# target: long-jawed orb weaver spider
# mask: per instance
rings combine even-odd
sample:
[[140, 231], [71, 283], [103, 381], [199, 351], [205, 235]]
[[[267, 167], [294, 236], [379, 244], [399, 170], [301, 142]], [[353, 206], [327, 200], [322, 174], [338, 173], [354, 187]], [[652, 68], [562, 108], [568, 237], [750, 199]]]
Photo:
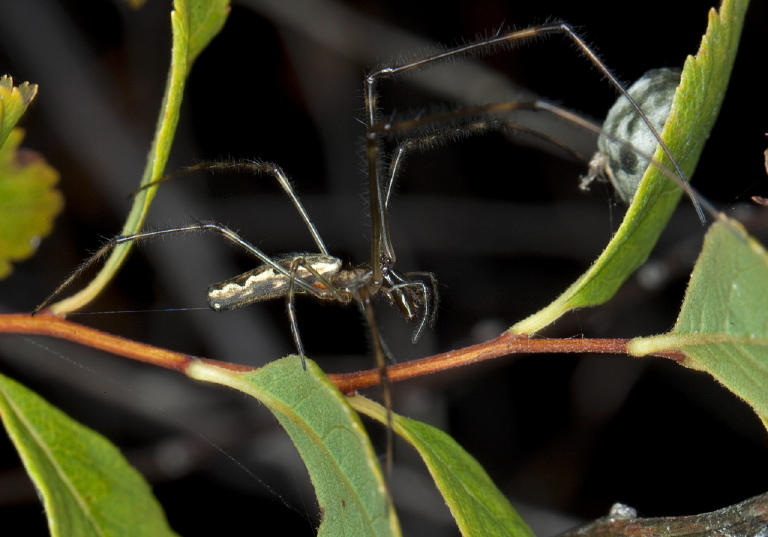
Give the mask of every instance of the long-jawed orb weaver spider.
[[[672, 156], [659, 137], [658, 130], [631, 96], [571, 27], [562, 22], [518, 31], [499, 34], [412, 61], [378, 68], [365, 78], [366, 144], [372, 236], [371, 259], [367, 264], [345, 267], [339, 258], [330, 255], [314, 225], [282, 170], [273, 163], [235, 164], [251, 171], [274, 176], [294, 204], [311, 233], [320, 252], [270, 256], [219, 222], [206, 222], [118, 237], [109, 241], [95, 254], [87, 260], [36, 309], [34, 314], [47, 306], [65, 287], [116, 245], [170, 234], [207, 231], [217, 233], [263, 262], [261, 266], [209, 288], [208, 301], [213, 309], [224, 310], [281, 297], [286, 299], [292, 334], [302, 360], [304, 354], [295, 311], [295, 294], [306, 293], [319, 299], [343, 304], [356, 303], [366, 316], [384, 388], [385, 405], [391, 414], [391, 398], [388, 387], [386, 363], [387, 354], [379, 336], [370, 303], [372, 297], [381, 296], [397, 308], [407, 320], [416, 323], [411, 340], [417, 342], [427, 326], [434, 324], [439, 304], [436, 277], [430, 272], [401, 272], [396, 265], [396, 257], [389, 229], [389, 211], [392, 191], [407, 152], [423, 150], [456, 138], [494, 131], [520, 131], [536, 135], [536, 131], [507, 117], [509, 113], [525, 110], [551, 113], [561, 119], [582, 125], [587, 124], [565, 110], [540, 100], [493, 103], [406, 120], [381, 119], [377, 102], [377, 86], [380, 80], [397, 77], [435, 63], [465, 55], [486, 53], [502, 46], [513, 46], [527, 40], [552, 34], [560, 34], [569, 38], [627, 100], [673, 163], [675, 171], [669, 176], [695, 200]], [[398, 140], [391, 153], [383, 149], [382, 141]], [[543, 134], [543, 139], [557, 143]]]
[[[300, 355], [304, 356], [293, 308], [293, 292], [306, 292], [320, 299], [347, 303], [381, 294], [408, 320], [417, 323], [412, 338], [414, 343], [419, 340], [427, 324], [434, 324], [437, 306], [436, 280], [433, 274], [426, 272], [402, 273], [396, 269], [396, 258], [389, 231], [389, 208], [392, 191], [405, 155], [412, 150], [422, 150], [461, 136], [481, 134], [493, 130], [532, 130], [502, 118], [504, 114], [516, 110], [545, 110], [573, 122], [575, 116], [542, 101], [496, 103], [398, 122], [381, 120], [377, 103], [377, 85], [381, 79], [395, 78], [430, 65], [465, 55], [482, 54], [503, 46], [510, 47], [530, 39], [559, 34], [568, 37], [621, 94], [626, 102], [624, 114], [637, 114], [633, 124], [645, 125], [645, 137], [659, 143], [673, 164], [679, 185], [696, 201], [673, 157], [657, 133], [663, 121], [652, 121], [584, 41], [567, 23], [556, 23], [496, 35], [408, 62], [379, 67], [365, 78], [366, 142], [372, 227], [372, 251], [370, 264], [344, 269], [341, 260], [330, 255], [320, 236], [281, 168], [271, 163], [236, 164], [254, 172], [272, 175], [290, 198], [311, 233], [320, 253], [293, 254], [273, 259], [221, 224], [209, 222], [117, 237], [109, 241], [55, 290], [33, 313], [43, 309], [84, 270], [118, 244], [147, 239], [161, 235], [194, 231], [215, 231], [257, 257], [264, 265], [209, 288], [208, 301], [211, 308], [220, 311], [280, 297], [287, 297], [292, 330]], [[406, 133], [406, 137], [390, 155], [382, 154], [380, 140], [395, 133]], [[459, 123], [425, 136], [420, 131], [447, 123]], [[632, 141], [620, 145], [626, 154], [633, 150]], [[647, 144], [636, 150], [644, 155], [650, 150]], [[618, 186], [623, 200], [629, 201], [625, 190]], [[673, 94], [674, 84], [668, 84]]]

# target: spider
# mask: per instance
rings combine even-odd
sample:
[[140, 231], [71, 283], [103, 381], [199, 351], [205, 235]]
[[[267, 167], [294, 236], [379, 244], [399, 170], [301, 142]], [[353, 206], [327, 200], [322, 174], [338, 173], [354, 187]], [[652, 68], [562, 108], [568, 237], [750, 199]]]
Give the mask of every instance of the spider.
[[[510, 114], [520, 110], [553, 114], [562, 120], [595, 130], [600, 130], [561, 108], [540, 100], [493, 103], [403, 120], [388, 119], [380, 111], [377, 88], [382, 80], [401, 77], [435, 63], [463, 56], [489, 53], [501, 47], [512, 47], [529, 40], [554, 34], [565, 35], [623, 96], [673, 164], [674, 170], [669, 176], [693, 197], [677, 164], [659, 136], [660, 126], [651, 121], [643, 109], [575, 31], [566, 23], [555, 23], [523, 30], [501, 33], [411, 61], [381, 66], [368, 74], [364, 82], [366, 135], [365, 139], [372, 238], [370, 260], [365, 264], [345, 266], [339, 258], [330, 254], [313, 222], [283, 170], [276, 164], [265, 162], [219, 163], [198, 165], [189, 169], [236, 168], [274, 178], [291, 201], [314, 240], [317, 251], [270, 256], [221, 223], [209, 221], [115, 237], [107, 242], [54, 290], [32, 313], [37, 314], [87, 269], [119, 244], [173, 234], [207, 232], [217, 234], [259, 260], [260, 266], [208, 288], [208, 305], [214, 310], [223, 311], [277, 298], [285, 298], [292, 336], [303, 364], [306, 359], [295, 308], [295, 295], [308, 294], [322, 301], [358, 305], [366, 320], [382, 381], [384, 403], [391, 421], [392, 404], [387, 373], [387, 363], [393, 361], [380, 337], [371, 305], [372, 298], [380, 297], [395, 307], [406, 320], [414, 324], [411, 341], [418, 342], [428, 326], [434, 326], [439, 306], [437, 278], [431, 271], [400, 271], [391, 235], [389, 217], [393, 191], [404, 162], [410, 153], [429, 149], [460, 137], [474, 136], [493, 131], [528, 133], [570, 151], [565, 145], [516, 121]], [[388, 431], [387, 467], [391, 467], [391, 425]], [[395, 145], [390, 151], [385, 145], [385, 141]], [[622, 148], [632, 148], [631, 144], [621, 143]], [[174, 174], [157, 182], [169, 180]]]
[[[87, 268], [118, 244], [170, 234], [200, 231], [216, 232], [257, 258], [263, 265], [208, 288], [208, 304], [213, 310], [221, 311], [286, 296], [292, 331], [300, 356], [305, 357], [295, 315], [294, 294], [307, 293], [318, 299], [348, 304], [354, 301], [366, 304], [373, 296], [380, 296], [397, 308], [405, 319], [416, 324], [411, 339], [414, 344], [421, 338], [426, 327], [434, 325], [439, 304], [436, 278], [432, 272], [402, 272], [396, 266], [397, 260], [389, 229], [389, 212], [392, 192], [403, 163], [409, 153], [424, 150], [459, 137], [479, 135], [494, 130], [521, 131], [541, 137], [568, 150], [555, 140], [506, 118], [506, 114], [519, 110], [533, 110], [549, 112], [567, 121], [577, 122], [576, 117], [562, 109], [542, 101], [505, 102], [479, 106], [402, 121], [383, 120], [377, 101], [377, 87], [381, 80], [395, 78], [436, 63], [462, 56], [488, 53], [502, 46], [510, 47], [531, 39], [560, 34], [571, 40], [623, 96], [625, 116], [633, 113], [647, 140], [660, 145], [670, 158], [681, 186], [693, 197], [676, 162], [657, 133], [664, 124], [655, 117], [652, 122], [643, 109], [577, 33], [567, 23], [556, 23], [496, 35], [407, 62], [382, 66], [371, 72], [364, 80], [366, 124], [366, 150], [372, 235], [370, 263], [345, 268], [340, 259], [331, 255], [284, 172], [278, 165], [264, 162], [202, 164], [186, 170], [233, 167], [273, 177], [291, 200], [315, 242], [318, 252], [291, 254], [271, 257], [220, 223], [206, 222], [112, 238], [88, 259], [47, 297], [32, 313], [38, 313]], [[652, 152], [654, 146], [631, 141], [616, 144], [626, 153], [638, 152], [642, 155]], [[601, 172], [613, 178], [611, 172], [618, 164], [615, 158], [610, 165], [591, 172], [585, 183]], [[605, 154], [609, 139], [620, 136], [612, 129], [600, 137], [601, 152]], [[400, 140], [390, 154], [383, 150], [382, 141], [394, 137]], [[624, 188], [618, 184], [617, 189], [625, 202], [630, 199]], [[173, 174], [154, 183], [163, 182], [177, 175]], [[667, 83], [673, 92], [675, 84]], [[640, 166], [640, 176], [646, 166]]]

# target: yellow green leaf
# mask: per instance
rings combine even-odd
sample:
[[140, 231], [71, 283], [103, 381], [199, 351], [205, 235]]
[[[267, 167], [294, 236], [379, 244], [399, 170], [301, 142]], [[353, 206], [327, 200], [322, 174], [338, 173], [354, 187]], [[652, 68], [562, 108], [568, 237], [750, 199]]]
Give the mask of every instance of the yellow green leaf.
[[[194, 60], [223, 26], [229, 11], [228, 0], [203, 1], [175, 0], [174, 9], [171, 13], [171, 23], [173, 38], [170, 67], [164, 96], [153, 142], [148, 157], [146, 167], [139, 186], [144, 186], [162, 177], [167, 163], [179, 118], [185, 84]], [[51, 306], [52, 312], [60, 314], [79, 309], [96, 297], [120, 269], [132, 247], [132, 243], [123, 243], [114, 249], [102, 268], [87, 287], [74, 295]], [[144, 226], [157, 186], [152, 186], [138, 192], [120, 235], [129, 235], [139, 232]]]
[[30, 150], [18, 149], [25, 133], [22, 129], [16, 128], [9, 132], [5, 143], [0, 150], [0, 278], [8, 277], [12, 270], [11, 262], [23, 260], [33, 255], [41, 239], [51, 233], [54, 218], [60, 213], [63, 207], [63, 197], [55, 187], [58, 180], [58, 172], [47, 164], [42, 156]]
[[[393, 425], [395, 432], [406, 440], [419, 452], [451, 512], [463, 536], [535, 537], [533, 532], [517, 513], [477, 461], [447, 434], [429, 425], [393, 414]], [[349, 399], [354, 408], [386, 425], [388, 420], [386, 409], [360, 395]]]
[[193, 363], [186, 371], [190, 377], [231, 387], [254, 397], [269, 408], [290, 436], [306, 466], [315, 489], [323, 517], [318, 536], [400, 536], [400, 528], [376, 456], [357, 413], [352, 409], [346, 399], [313, 362], [308, 360], [304, 371], [300, 358], [294, 356], [275, 361], [253, 372], [239, 373], [204, 363]]
[[10, 133], [26, 110], [29, 105], [36, 95], [38, 89], [37, 85], [25, 82], [15, 88], [12, 77], [5, 75], [0, 78], [0, 147], [4, 144]]
[[190, 31], [189, 36], [188, 63], [190, 68], [195, 60], [210, 42], [222, 29], [230, 9], [228, 0], [209, 0], [205, 2], [196, 2], [190, 11], [189, 20]]
[[709, 373], [731, 391], [750, 404], [768, 429], [768, 253], [757, 241], [747, 235], [741, 225], [723, 217], [708, 231], [702, 251], [692, 274], [680, 314], [675, 326], [669, 334], [632, 340], [627, 348], [632, 354], [638, 356], [665, 351], [680, 351], [686, 356], [681, 365]]
[[55, 537], [101, 537], [138, 536], [159, 537], [176, 535], [168, 525], [164, 514], [145, 479], [130, 466], [117, 449], [103, 437], [76, 422], [32, 392], [9, 378], [0, 375], [0, 417], [43, 501], [51, 535]]
[[[557, 299], [545, 308], [513, 326], [510, 330], [516, 334], [534, 334], [553, 322], [569, 310], [602, 304], [611, 298], [631, 274], [645, 262], [678, 203], [682, 191], [666, 177], [661, 167], [649, 166], [619, 229], [595, 263]], [[680, 84], [675, 95], [670, 115], [661, 136], [689, 180], [695, 169], [702, 150], [717, 117], [726, 91], [737, 49], [748, 0], [724, 0], [719, 11], [710, 10], [707, 31], [703, 37], [696, 56], [689, 56], [685, 63]], [[668, 168], [670, 163], [659, 147], [653, 159]]]

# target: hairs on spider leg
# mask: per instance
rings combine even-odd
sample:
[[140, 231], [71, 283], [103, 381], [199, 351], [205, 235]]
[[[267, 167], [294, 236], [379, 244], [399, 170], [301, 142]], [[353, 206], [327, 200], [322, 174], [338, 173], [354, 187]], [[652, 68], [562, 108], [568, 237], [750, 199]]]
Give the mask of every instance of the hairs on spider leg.
[[540, 131], [509, 121], [498, 119], [489, 119], [450, 128], [446, 130], [429, 129], [432, 133], [420, 137], [408, 138], [398, 143], [391, 153], [385, 186], [383, 193], [384, 205], [388, 208], [397, 177], [404, 169], [407, 154], [414, 150], [425, 151], [453, 142], [492, 132], [499, 132], [509, 135], [518, 135], [525, 134], [547, 142], [557, 147], [578, 161], [587, 162], [587, 158], [567, 145]]
[[[88, 268], [101, 259], [114, 247], [123, 243], [147, 240], [165, 235], [195, 232], [213, 232], [217, 233], [227, 240], [243, 249], [263, 263], [262, 267], [269, 267], [273, 272], [275, 277], [291, 278], [290, 272], [277, 261], [243, 239], [236, 233], [224, 225], [209, 221], [200, 221], [198, 223], [166, 229], [161, 229], [112, 238], [106, 243], [93, 255], [87, 259], [40, 304], [33, 310], [32, 315], [37, 314], [50, 304], [67, 287]], [[310, 293], [316, 290], [313, 286], [301, 279], [297, 279], [297, 284]], [[325, 254], [316, 254], [322, 257], [330, 257]], [[268, 299], [272, 296], [265, 296], [261, 299]]]
[[[587, 161], [584, 157], [566, 145], [547, 135], [520, 124], [501, 120], [489, 120], [470, 123], [442, 132], [436, 128], [441, 123], [459, 123], [467, 118], [484, 117], [516, 111], [533, 111], [546, 112], [568, 123], [582, 128], [607, 139], [641, 158], [650, 165], [656, 166], [670, 180], [676, 184], [687, 194], [699, 215], [703, 219], [703, 204], [710, 215], [715, 216], [718, 212], [697, 193], [689, 183], [657, 162], [645, 151], [622, 139], [614, 133], [608, 132], [600, 126], [562, 107], [543, 100], [498, 103], [461, 109], [420, 120], [404, 121], [392, 124], [377, 124], [370, 130], [374, 133], [382, 133], [390, 136], [398, 132], [421, 131], [436, 133], [416, 139], [421, 148], [425, 149], [447, 141], [453, 136], [459, 137], [507, 128], [513, 132], [521, 132], [538, 137], [560, 148], [580, 160]], [[628, 200], [622, 190], [622, 198]], [[404, 141], [401, 145], [407, 145], [409, 141]]]
[[185, 174], [201, 170], [227, 170], [247, 172], [256, 175], [268, 175], [275, 179], [281, 188], [288, 197], [301, 217], [312, 237], [320, 252], [327, 255], [328, 250], [317, 229], [296, 193], [293, 184], [280, 166], [271, 162], [253, 160], [233, 161], [226, 162], [206, 161], [177, 171], [141, 187], [136, 193]]
[[[552, 34], [564, 35], [603, 75], [617, 91], [629, 101], [632, 107], [645, 123], [672, 164], [682, 187], [692, 199], [700, 220], [705, 224], [706, 220], [703, 211], [694, 198], [691, 190], [681, 184], [686, 183], [686, 178], [655, 126], [625, 87], [575, 29], [565, 22], [558, 21], [539, 26], [513, 31], [491, 38], [478, 40], [404, 64], [380, 67], [366, 76], [365, 87], [366, 104], [368, 123], [368, 145], [369, 171], [374, 182], [378, 182], [378, 142], [373, 134], [380, 117], [376, 87], [380, 80], [394, 78], [436, 63], [454, 59], [460, 56], [491, 53], [501, 47], [515, 48], [533, 39], [546, 37]], [[383, 250], [374, 244], [373, 257], [384, 251], [389, 257], [394, 258], [389, 238], [385, 237]], [[374, 228], [380, 228], [383, 215], [374, 213]], [[376, 188], [370, 187], [372, 200], [378, 201]], [[375, 268], [376, 280], [380, 279], [380, 270]], [[388, 233], [384, 225], [383, 232]]]

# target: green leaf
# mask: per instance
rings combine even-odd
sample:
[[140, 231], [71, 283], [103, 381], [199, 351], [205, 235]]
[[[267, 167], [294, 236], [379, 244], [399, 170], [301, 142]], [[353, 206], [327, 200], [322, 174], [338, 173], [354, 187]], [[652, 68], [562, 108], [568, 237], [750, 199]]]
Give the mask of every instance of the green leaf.
[[188, 58], [188, 69], [190, 69], [194, 61], [210, 42], [222, 29], [230, 10], [228, 0], [208, 0], [204, 2], [195, 2], [190, 12], [190, 26]]
[[374, 452], [357, 413], [350, 407], [346, 399], [313, 362], [308, 360], [305, 372], [298, 357], [288, 357], [271, 363], [254, 372], [238, 373], [201, 362], [194, 363], [187, 368], [187, 375], [196, 379], [228, 386], [244, 392], [256, 398], [270, 409], [288, 433], [307, 467], [317, 495], [323, 517], [318, 536], [350, 535], [355, 536], [381, 536], [400, 535], [399, 524]]
[[[533, 532], [522, 519], [495, 485], [480, 464], [448, 435], [432, 426], [393, 414], [393, 424], [395, 432], [411, 444], [421, 455], [454, 517], [463, 536], [499, 536], [534, 537]], [[388, 415], [383, 407], [361, 396], [357, 396], [349, 399], [354, 408], [386, 425]]]
[[23, 260], [33, 255], [40, 240], [51, 232], [53, 220], [63, 207], [63, 197], [54, 187], [58, 180], [58, 173], [37, 153], [27, 150], [20, 150], [19, 146], [24, 136], [24, 131], [15, 127], [37, 93], [37, 86], [26, 82], [15, 88], [11, 76], [1, 76], [0, 81], [0, 279], [7, 277], [12, 271], [11, 262]]
[[38, 86], [27, 82], [22, 83], [19, 87], [14, 87], [12, 77], [5, 75], [0, 78], [0, 146], [3, 145], [13, 129], [18, 122], [37, 93]]
[[[195, 59], [224, 25], [229, 9], [227, 0], [211, 0], [203, 1], [175, 0], [171, 18], [173, 38], [170, 70], [154, 138], [140, 186], [145, 186], [163, 177], [178, 122], [186, 79]], [[120, 269], [132, 247], [132, 242], [116, 246], [100, 271], [87, 287], [74, 295], [53, 305], [51, 311], [58, 314], [74, 311], [84, 306], [98, 295]], [[157, 185], [138, 191], [131, 209], [120, 235], [129, 235], [141, 231], [147, 218], [148, 211], [157, 189]]]
[[17, 127], [9, 132], [0, 151], [0, 279], [7, 277], [12, 271], [11, 261], [20, 261], [33, 255], [40, 240], [51, 232], [54, 218], [60, 213], [63, 207], [63, 197], [55, 187], [58, 180], [58, 172], [47, 164], [41, 155], [30, 150], [18, 149], [25, 132]]
[[0, 416], [27, 469], [43, 501], [51, 534], [56, 537], [121, 536], [169, 536], [176, 535], [169, 527], [161, 508], [143, 477], [131, 467], [117, 449], [100, 435], [77, 423], [34, 393], [9, 378], [0, 375]]
[[[557, 299], [545, 308], [510, 328], [514, 334], [533, 334], [552, 323], [569, 310], [602, 304], [611, 298], [631, 274], [645, 262], [676, 206], [682, 191], [666, 177], [659, 166], [649, 166], [619, 229], [595, 263]], [[708, 27], [696, 56], [687, 58], [669, 117], [661, 136], [688, 179], [693, 174], [704, 144], [717, 117], [726, 91], [737, 49], [748, 0], [724, 0], [719, 11], [710, 10]], [[668, 168], [669, 162], [658, 148], [653, 160]]]
[[768, 429], [768, 254], [758, 242], [749, 236], [737, 222], [727, 220], [724, 216], [712, 226], [706, 237], [703, 249], [694, 269], [677, 323], [669, 334], [632, 340], [628, 347], [630, 354], [637, 356], [666, 351], [680, 351], [686, 355], [681, 365], [709, 373], [728, 389], [751, 405]]

